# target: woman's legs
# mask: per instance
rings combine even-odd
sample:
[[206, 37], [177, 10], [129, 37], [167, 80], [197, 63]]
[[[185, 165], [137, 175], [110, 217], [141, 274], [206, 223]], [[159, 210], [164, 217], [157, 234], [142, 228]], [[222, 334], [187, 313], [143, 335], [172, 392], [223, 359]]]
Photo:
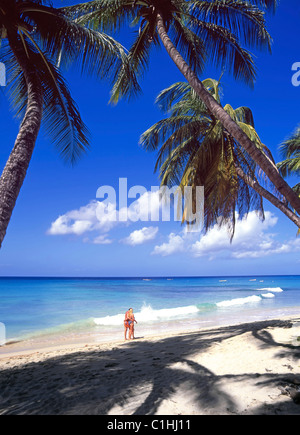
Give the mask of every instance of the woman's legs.
[[134, 323], [133, 321], [130, 325], [129, 330], [129, 339], [133, 339], [135, 338], [134, 335]]

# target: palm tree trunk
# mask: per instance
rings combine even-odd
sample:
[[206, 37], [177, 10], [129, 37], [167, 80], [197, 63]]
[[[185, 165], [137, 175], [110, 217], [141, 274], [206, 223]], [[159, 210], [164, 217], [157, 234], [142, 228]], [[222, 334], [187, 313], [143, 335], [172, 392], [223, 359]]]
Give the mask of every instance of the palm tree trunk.
[[200, 98], [204, 102], [208, 109], [222, 124], [227, 130], [247, 152], [254, 161], [259, 165], [277, 189], [287, 200], [296, 211], [300, 215], [300, 198], [280, 175], [276, 166], [265, 154], [261, 152], [237, 124], [233, 120], [230, 116], [223, 108], [210, 94], [203, 85], [194, 72], [191, 67], [187, 64], [170, 39], [168, 35], [161, 14], [157, 15], [157, 30], [161, 40], [166, 50], [173, 61]]
[[261, 196], [265, 198], [283, 213], [295, 224], [300, 228], [300, 217], [296, 215], [293, 211], [289, 209], [286, 205], [270, 192], [261, 186], [258, 182], [254, 180], [246, 174], [244, 172], [240, 167], [236, 167], [237, 175], [247, 184]]
[[41, 84], [37, 73], [18, 37], [17, 33], [9, 33], [8, 38], [10, 46], [23, 72], [26, 81], [28, 94], [27, 99], [27, 106], [24, 118], [21, 124], [18, 135], [13, 148], [0, 179], [0, 248], [6, 234], [7, 228], [21, 188], [27, 172], [41, 124], [43, 108], [43, 100]]

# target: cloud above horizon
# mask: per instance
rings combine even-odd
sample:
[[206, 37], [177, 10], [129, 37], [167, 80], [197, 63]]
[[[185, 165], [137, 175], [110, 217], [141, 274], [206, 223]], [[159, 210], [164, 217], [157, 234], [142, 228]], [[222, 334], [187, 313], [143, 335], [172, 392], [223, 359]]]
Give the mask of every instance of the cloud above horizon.
[[[200, 233], [189, 232], [185, 229], [177, 233], [173, 230], [164, 242], [161, 235], [162, 243], [154, 245], [151, 251], [151, 255], [167, 256], [184, 253], [189, 256], [196, 258], [205, 257], [210, 260], [217, 258], [229, 258], [233, 259], [258, 258], [300, 251], [300, 237], [285, 241], [278, 241], [279, 237], [274, 231], [278, 221], [277, 217], [269, 211], [265, 211], [265, 220], [262, 221], [256, 212], [252, 211], [245, 218], [236, 220], [235, 234], [231, 244], [227, 227], [220, 227], [216, 224], [204, 234]], [[146, 192], [126, 208], [116, 209], [116, 205], [108, 202], [92, 201], [79, 209], [70, 211], [58, 217], [51, 225], [47, 232], [48, 235], [68, 235], [83, 236], [83, 242], [99, 245], [109, 245], [114, 242], [109, 236], [110, 231], [118, 227], [126, 230], [130, 225], [144, 223], [151, 216], [157, 216], [162, 207], [158, 199], [157, 192]], [[124, 237], [119, 236], [117, 241], [132, 247], [138, 246], [153, 241], [163, 227], [159, 226], [144, 225], [141, 229], [136, 229]], [[123, 220], [120, 216], [129, 216], [131, 219]]]
[[129, 236], [124, 239], [120, 240], [124, 243], [132, 246], [139, 245], [152, 240], [155, 238], [158, 232], [159, 228], [157, 227], [143, 227], [142, 229], [133, 231]]
[[101, 229], [101, 226], [104, 227], [104, 221], [101, 225], [97, 218], [96, 212], [98, 205], [98, 201], [92, 201], [85, 206], [81, 207], [77, 210], [73, 210], [68, 212], [63, 215], [59, 216], [54, 222], [52, 222], [50, 227], [47, 231], [47, 235], [62, 235], [73, 234], [78, 236], [90, 231]]
[[[94, 200], [76, 210], [72, 210], [60, 216], [52, 222], [50, 227], [45, 234], [55, 236], [70, 235], [81, 236], [88, 233], [97, 232], [99, 235], [93, 239], [86, 237], [82, 241], [97, 244], [109, 244], [113, 242], [107, 238], [108, 233], [113, 229], [119, 227], [127, 227], [132, 224], [139, 222], [146, 222], [152, 219], [159, 221], [159, 215], [162, 211], [164, 206], [160, 200], [158, 191], [146, 192], [133, 202], [127, 207], [123, 207], [117, 210], [116, 204], [111, 202]], [[132, 246], [138, 245], [154, 239], [158, 231], [158, 227], [149, 226], [134, 231], [127, 237], [120, 241]]]
[[160, 245], [155, 246], [151, 254], [166, 256], [173, 254], [184, 252], [194, 257], [207, 257], [211, 260], [222, 257], [238, 259], [247, 258], [259, 258], [272, 255], [300, 251], [300, 239], [295, 238], [285, 242], [279, 242], [276, 238], [276, 234], [268, 231], [277, 225], [278, 218], [269, 212], [265, 212], [265, 220], [261, 220], [255, 211], [248, 213], [248, 216], [236, 221], [235, 235], [231, 244], [230, 238], [226, 227], [219, 227], [217, 224], [207, 231], [207, 233], [201, 236], [199, 240], [195, 240], [195, 235], [185, 231], [180, 234], [171, 233], [168, 237], [168, 241]]

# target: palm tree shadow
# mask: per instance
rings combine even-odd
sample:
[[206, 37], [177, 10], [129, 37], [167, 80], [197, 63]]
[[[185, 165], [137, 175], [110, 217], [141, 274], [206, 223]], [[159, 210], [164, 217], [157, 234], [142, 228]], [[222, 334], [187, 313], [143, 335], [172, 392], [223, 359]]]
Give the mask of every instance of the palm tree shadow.
[[[167, 382], [168, 387], [161, 388], [161, 383], [160, 379], [153, 378], [153, 389], [151, 393], [147, 398], [135, 412], [134, 415], [152, 415], [157, 412], [162, 401], [169, 398], [179, 390], [185, 397], [189, 396], [196, 403], [205, 403], [206, 408], [214, 409], [222, 408], [225, 403], [226, 408], [234, 410], [235, 404], [231, 397], [227, 393], [222, 391], [217, 385], [218, 377], [206, 368], [192, 361], [183, 359], [182, 362], [191, 368], [193, 373], [185, 373], [181, 370], [172, 369], [170, 373], [168, 369], [164, 369], [162, 376]], [[184, 409], [178, 409], [178, 414], [185, 414]]]
[[[229, 413], [235, 413], [237, 408], [234, 398], [222, 388], [221, 383], [227, 379], [248, 379], [257, 375], [234, 375], [218, 376], [202, 365], [192, 360], [192, 355], [207, 350], [213, 343], [251, 331], [264, 345], [280, 347], [292, 352], [299, 351], [276, 342], [262, 330], [268, 327], [286, 327], [292, 325], [287, 322], [279, 321], [266, 321], [253, 324], [245, 324], [202, 331], [170, 337], [157, 341], [138, 340], [107, 350], [88, 350], [60, 356], [37, 363], [31, 363], [18, 368], [3, 370], [0, 374], [0, 414], [53, 414], [71, 414], [102, 415], [113, 414], [138, 415], [152, 415], [159, 412], [160, 407], [165, 399], [173, 399], [176, 395], [185, 394], [184, 399], [194, 406], [194, 413], [208, 412], [217, 414], [225, 410]], [[170, 411], [177, 414], [185, 414], [186, 409], [176, 408], [176, 403]], [[266, 381], [276, 383], [281, 376], [272, 374]]]
[[[289, 343], [280, 343], [275, 341], [273, 337], [268, 331], [264, 330], [253, 330], [253, 336], [257, 339], [261, 341], [261, 347], [276, 347], [280, 348], [281, 352], [278, 352], [277, 357], [280, 358], [286, 357], [291, 358], [295, 360], [300, 360], [300, 347], [296, 345]], [[289, 324], [283, 327], [289, 328], [293, 326]]]

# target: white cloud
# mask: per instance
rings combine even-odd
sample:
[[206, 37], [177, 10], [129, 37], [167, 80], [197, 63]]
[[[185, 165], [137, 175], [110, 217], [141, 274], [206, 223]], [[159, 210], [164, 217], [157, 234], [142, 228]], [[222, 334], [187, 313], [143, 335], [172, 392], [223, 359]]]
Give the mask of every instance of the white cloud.
[[[270, 231], [277, 225], [277, 217], [267, 211], [265, 215], [265, 220], [261, 221], [257, 213], [251, 212], [241, 220], [237, 219], [234, 238], [231, 244], [229, 234], [226, 228], [216, 225], [199, 238], [199, 233], [190, 233], [184, 230], [177, 234], [173, 232], [169, 234], [167, 242], [154, 246], [152, 254], [166, 256], [184, 252], [194, 257], [206, 257], [210, 259], [221, 257], [240, 259], [247, 258], [258, 258], [300, 251], [300, 238], [296, 238], [286, 241], [278, 241], [278, 236]], [[163, 211], [163, 207], [159, 199], [159, 191], [145, 193], [127, 207], [117, 210], [115, 204], [104, 201], [102, 202], [95, 200], [78, 209], [72, 210], [58, 217], [51, 225], [46, 234], [51, 235], [67, 235], [86, 236], [82, 241], [100, 245], [112, 244], [112, 240], [108, 236], [108, 232], [119, 226], [126, 227], [135, 222], [159, 220], [160, 215]], [[133, 231], [130, 235], [121, 241], [132, 246], [138, 245], [155, 239], [158, 232], [158, 226], [145, 227], [140, 230]], [[86, 237], [93, 232], [93, 237]], [[127, 221], [123, 216], [128, 216]]]
[[[90, 203], [76, 210], [70, 211], [63, 215], [58, 217], [51, 225], [51, 226], [47, 232], [50, 235], [63, 235], [70, 234], [81, 235], [87, 232], [96, 230], [109, 231], [114, 225], [113, 216], [115, 212], [114, 204], [104, 204], [97, 201], [91, 201]], [[100, 209], [105, 211], [101, 220], [98, 219], [97, 215]]]
[[127, 207], [123, 207], [120, 211], [120, 215], [126, 216], [131, 222], [144, 221], [154, 221], [159, 219], [161, 204], [158, 191], [147, 191], [138, 198], [138, 199], [134, 201]]
[[139, 245], [154, 239], [156, 236], [158, 232], [158, 227], [145, 227], [140, 230], [133, 231], [128, 237], [122, 240], [123, 242], [132, 246]]
[[100, 235], [92, 239], [87, 238], [83, 239], [83, 242], [88, 243], [99, 245], [105, 245], [113, 243], [113, 241], [112, 240], [107, 238], [108, 237], [107, 234], [103, 234], [105, 235]]
[[264, 257], [276, 254], [283, 254], [291, 252], [295, 252], [300, 250], [300, 242], [299, 238], [294, 240], [291, 240], [285, 243], [275, 242], [277, 241], [272, 241], [268, 246], [264, 246], [264, 243], [258, 245], [256, 249], [249, 249], [244, 251], [232, 253], [234, 258], [255, 258]]
[[240, 220], [236, 220], [235, 234], [231, 245], [230, 242], [229, 235], [226, 227], [219, 227], [217, 224], [208, 231], [208, 232], [192, 245], [191, 249], [195, 257], [207, 255], [213, 255], [223, 250], [230, 250], [233, 257], [238, 258], [242, 258], [242, 256], [254, 256], [249, 254], [251, 253], [257, 252], [257, 257], [268, 249], [273, 249], [274, 245], [273, 234], [267, 233], [266, 232], [270, 227], [274, 227], [277, 222], [277, 218], [269, 212], [265, 212], [265, 220], [263, 221], [260, 219], [256, 212], [250, 212], [247, 216]]
[[182, 252], [185, 250], [185, 242], [184, 237], [179, 236], [174, 233], [171, 233], [168, 238], [169, 238], [168, 242], [161, 245], [156, 245], [152, 253], [153, 254], [158, 254], [164, 256], [170, 255], [175, 253]]
[[47, 234], [52, 235], [61, 235], [72, 234], [81, 235], [87, 231], [89, 231], [91, 227], [91, 222], [82, 220], [78, 220], [72, 223], [70, 219], [67, 215], [63, 215], [58, 218], [52, 223], [50, 228], [47, 232]]
[[[151, 221], [159, 221], [159, 216], [163, 207], [160, 200], [159, 191], [147, 191], [127, 207], [123, 207], [119, 210], [116, 209], [116, 204], [106, 201], [100, 201], [94, 200], [78, 209], [72, 210], [58, 217], [51, 225], [47, 232], [48, 235], [66, 235], [71, 234], [79, 236], [89, 232], [96, 231], [101, 233], [109, 231], [118, 226], [127, 226], [133, 223]], [[153, 234], [148, 235], [146, 231], [146, 234], [141, 233], [142, 240], [145, 241], [147, 237], [154, 238]], [[102, 239], [96, 239], [94, 243], [102, 243]], [[132, 235], [138, 241], [139, 233]]]
[[222, 256], [239, 259], [246, 258], [258, 258], [278, 254], [300, 251], [300, 239], [294, 239], [284, 242], [280, 242], [276, 240], [276, 235], [267, 231], [276, 225], [278, 219], [271, 212], [266, 212], [264, 221], [260, 220], [256, 212], [250, 212], [247, 217], [236, 221], [235, 235], [231, 244], [230, 239], [226, 226], [220, 228], [217, 224], [198, 240], [195, 240], [195, 233], [182, 232], [181, 235], [170, 233], [168, 242], [155, 247], [152, 253], [165, 256], [180, 252], [186, 252], [195, 257], [201, 257], [205, 256], [211, 259]]

